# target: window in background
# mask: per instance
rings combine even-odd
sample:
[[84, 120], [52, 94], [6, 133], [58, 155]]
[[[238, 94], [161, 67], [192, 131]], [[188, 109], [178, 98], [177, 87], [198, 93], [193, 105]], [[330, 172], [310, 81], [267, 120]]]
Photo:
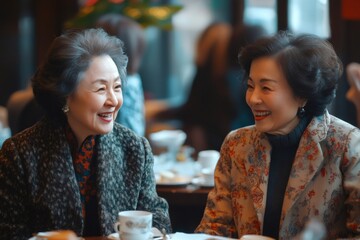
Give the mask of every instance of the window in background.
[[308, 33], [315, 34], [321, 37], [326, 38], [330, 38], [329, 9], [329, 0], [289, 0], [288, 11], [289, 25], [289, 29], [295, 33]]
[[192, 83], [195, 71], [194, 66], [194, 59], [195, 45], [199, 36], [204, 29], [213, 21], [228, 21], [230, 1], [206, 0], [167, 0], [167, 2], [178, 5], [182, 5], [184, 8], [174, 15], [172, 20], [173, 28], [170, 32], [152, 27], [146, 29], [147, 43], [146, 51], [140, 71], [143, 81], [144, 90], [148, 99], [158, 99], [167, 100], [172, 105], [177, 105], [186, 100], [188, 91]]
[[277, 1], [275, 0], [245, 0], [244, 22], [251, 25], [260, 25], [264, 27], [267, 31], [268, 34], [272, 34], [276, 32], [277, 30]]
[[[195, 45], [198, 38], [203, 29], [214, 20], [214, 16], [211, 10], [210, 0], [204, 0], [196, 1], [190, 0], [181, 0], [176, 2], [184, 7], [181, 11], [174, 15], [173, 20], [173, 37], [172, 41], [173, 47], [169, 49], [171, 56], [173, 56], [171, 67], [172, 71], [170, 76], [169, 95], [171, 96], [170, 100], [174, 104], [178, 104], [186, 100], [188, 91], [190, 87], [195, 70], [194, 67], [194, 61]], [[180, 88], [182, 91], [178, 92]]]

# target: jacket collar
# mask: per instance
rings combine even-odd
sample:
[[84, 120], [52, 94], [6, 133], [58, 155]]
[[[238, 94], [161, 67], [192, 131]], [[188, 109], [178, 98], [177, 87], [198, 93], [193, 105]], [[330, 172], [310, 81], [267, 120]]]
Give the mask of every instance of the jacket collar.
[[[324, 160], [324, 158], [320, 143], [322, 141], [326, 138], [330, 122], [330, 114], [326, 111], [323, 115], [314, 117], [304, 132], [301, 138], [297, 152], [293, 164], [285, 194], [282, 211], [284, 215], [289, 211], [311, 181], [315, 174], [320, 170]], [[282, 219], [284, 219], [283, 215]]]
[[[282, 211], [283, 215], [281, 219], [284, 219], [285, 214], [289, 211], [316, 173], [320, 170], [323, 160], [323, 156], [320, 144], [319, 143], [326, 138], [330, 122], [330, 114], [326, 111], [324, 115], [313, 118], [305, 130], [300, 140], [299, 146], [297, 150], [285, 193]], [[251, 180], [250, 187], [250, 192], [252, 196], [252, 199], [257, 199], [254, 202], [258, 217], [261, 223], [265, 212], [266, 197], [268, 178], [269, 174], [270, 160], [271, 147], [268, 140], [264, 134], [255, 131], [251, 137], [258, 140], [253, 143], [253, 152], [249, 152], [248, 159], [245, 164], [249, 174], [252, 172], [263, 174], [254, 174], [258, 177], [254, 177], [248, 176]]]

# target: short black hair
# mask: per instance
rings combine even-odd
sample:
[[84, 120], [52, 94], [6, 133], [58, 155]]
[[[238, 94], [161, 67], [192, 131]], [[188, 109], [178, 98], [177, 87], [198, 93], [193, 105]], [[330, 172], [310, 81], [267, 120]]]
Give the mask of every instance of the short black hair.
[[270, 37], [261, 38], [253, 44], [249, 45], [242, 50], [239, 55], [239, 60], [244, 69], [247, 76], [249, 75], [251, 64], [255, 59], [268, 56], [274, 56], [282, 69], [287, 80], [295, 96], [307, 100], [305, 108], [306, 112], [309, 116], [318, 116], [323, 114], [327, 105], [331, 103], [335, 97], [339, 79], [340, 79], [343, 72], [343, 66], [341, 61], [335, 52], [331, 44], [327, 41], [313, 34], [303, 34], [297, 35], [293, 34], [288, 31], [282, 31]]

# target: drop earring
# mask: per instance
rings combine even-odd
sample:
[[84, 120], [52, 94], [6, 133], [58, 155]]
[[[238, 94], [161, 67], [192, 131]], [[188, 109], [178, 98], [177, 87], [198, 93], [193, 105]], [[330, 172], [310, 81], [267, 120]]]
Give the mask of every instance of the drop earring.
[[69, 112], [69, 107], [66, 103], [62, 108], [62, 110], [65, 114]]
[[299, 107], [297, 112], [297, 116], [300, 118], [303, 118], [305, 116], [305, 112], [306, 112], [304, 108], [305, 107]]

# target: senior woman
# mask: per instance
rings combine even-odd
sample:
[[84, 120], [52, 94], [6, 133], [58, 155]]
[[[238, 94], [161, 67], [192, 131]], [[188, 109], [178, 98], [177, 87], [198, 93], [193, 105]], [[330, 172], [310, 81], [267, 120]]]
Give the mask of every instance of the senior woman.
[[360, 133], [359, 129], [329, 114], [325, 107], [334, 99], [337, 85], [342, 72], [342, 64], [330, 44], [314, 35], [303, 35], [295, 36], [288, 32], [280, 32], [274, 36], [262, 39], [244, 48], [240, 54], [240, 63], [245, 68], [247, 85], [246, 100], [252, 110], [255, 120], [255, 125], [231, 131], [225, 139], [221, 149], [221, 155], [215, 173], [215, 187], [209, 194], [204, 216], [196, 231], [216, 235], [239, 237], [245, 234], [259, 234], [279, 239], [292, 239], [300, 235], [307, 223], [315, 218], [324, 224], [328, 239], [353, 237], [360, 235]]
[[74, 230], [80, 236], [105, 235], [112, 234], [119, 210], [146, 210], [153, 213], [153, 226], [171, 232], [167, 201], [157, 196], [153, 171], [153, 157], [147, 140], [121, 125], [113, 122], [122, 103], [122, 81], [125, 77], [127, 58], [123, 52], [121, 39], [109, 36], [101, 29], [89, 29], [78, 31], [70, 31], [56, 38], [49, 51], [47, 58], [32, 79], [33, 90], [37, 101], [45, 109], [46, 117], [33, 126], [14, 136], [5, 142], [0, 152], [0, 239], [28, 239], [35, 232], [62, 229]]

